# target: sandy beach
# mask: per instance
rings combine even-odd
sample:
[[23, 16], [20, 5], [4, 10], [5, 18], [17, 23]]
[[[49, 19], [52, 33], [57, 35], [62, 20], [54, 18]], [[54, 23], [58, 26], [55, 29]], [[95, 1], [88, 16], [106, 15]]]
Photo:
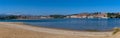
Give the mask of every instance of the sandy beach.
[[18, 23], [4, 22], [0, 22], [0, 38], [115, 38], [120, 37], [119, 35], [120, 33], [116, 34], [117, 35], [112, 35], [112, 32], [92, 32], [78, 31], [65, 30], [57, 29], [50, 28], [38, 27], [26, 25], [22, 23]]

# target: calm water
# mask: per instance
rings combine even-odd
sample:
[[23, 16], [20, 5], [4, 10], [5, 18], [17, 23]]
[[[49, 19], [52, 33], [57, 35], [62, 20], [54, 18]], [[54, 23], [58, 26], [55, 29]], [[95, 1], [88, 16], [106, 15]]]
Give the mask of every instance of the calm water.
[[7, 22], [23, 22], [27, 24], [29, 24], [35, 26], [40, 26], [45, 27], [56, 28], [65, 29], [78, 30], [97, 30], [102, 31], [111, 30], [115, 27], [120, 27], [120, 19], [42, 19], [40, 20], [2, 20], [0, 21]]

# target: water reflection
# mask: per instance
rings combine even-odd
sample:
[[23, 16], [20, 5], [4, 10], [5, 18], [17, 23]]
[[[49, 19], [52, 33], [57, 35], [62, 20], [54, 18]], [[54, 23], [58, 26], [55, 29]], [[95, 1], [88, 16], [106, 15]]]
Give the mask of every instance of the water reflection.
[[120, 27], [120, 19], [54, 19], [52, 20], [45, 20], [41, 22], [25, 22], [28, 24], [36, 26], [40, 26], [54, 28], [58, 28], [65, 29], [78, 30], [97, 30], [102, 31], [111, 30], [115, 27]]

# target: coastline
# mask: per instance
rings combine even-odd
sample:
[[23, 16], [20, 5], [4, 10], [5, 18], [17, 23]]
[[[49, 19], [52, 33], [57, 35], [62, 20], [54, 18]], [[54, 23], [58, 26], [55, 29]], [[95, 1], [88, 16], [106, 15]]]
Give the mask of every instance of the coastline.
[[[102, 31], [94, 30], [76, 30], [68, 29], [58, 28], [54, 28], [41, 26], [36, 26], [28, 24], [22, 22], [18, 22], [17, 24], [21, 24], [34, 27], [45, 28], [54, 29], [61, 30], [72, 31], [76, 31], [80, 32], [78, 31], [83, 32], [112, 32], [113, 30]], [[15, 23], [16, 23], [16, 22], [15, 21]]]
[[[42, 33], [40, 32], [45, 33], [47, 33], [51, 35], [61, 36], [62, 38], [62, 36], [67, 37], [68, 37], [68, 36], [72, 38], [73, 36], [73, 38], [76, 37], [84, 37], [82, 38], [87, 37], [95, 38], [93, 37], [97, 38], [102, 37], [106, 37], [111, 36], [111, 33], [113, 32], [91, 32], [79, 31], [65, 30], [59, 29], [49, 28], [41, 27], [37, 27], [29, 25], [25, 25], [24, 23], [19, 22], [15, 23], [17, 22], [0, 22], [0, 24], [3, 28], [4, 27], [15, 29], [22, 29], [30, 31]], [[47, 36], [46, 34], [45, 36]]]

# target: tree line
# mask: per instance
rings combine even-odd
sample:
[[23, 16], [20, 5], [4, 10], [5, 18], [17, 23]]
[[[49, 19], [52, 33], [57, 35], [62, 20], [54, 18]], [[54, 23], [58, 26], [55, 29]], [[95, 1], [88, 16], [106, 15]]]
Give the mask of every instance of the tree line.
[[[120, 18], [120, 13], [106, 13], [108, 18]], [[20, 17], [16, 15], [8, 15], [6, 16], [0, 16], [0, 19], [16, 19]], [[61, 15], [55, 14], [57, 15], [50, 15], [48, 16], [56, 19], [59, 18], [64, 18], [68, 15]]]

